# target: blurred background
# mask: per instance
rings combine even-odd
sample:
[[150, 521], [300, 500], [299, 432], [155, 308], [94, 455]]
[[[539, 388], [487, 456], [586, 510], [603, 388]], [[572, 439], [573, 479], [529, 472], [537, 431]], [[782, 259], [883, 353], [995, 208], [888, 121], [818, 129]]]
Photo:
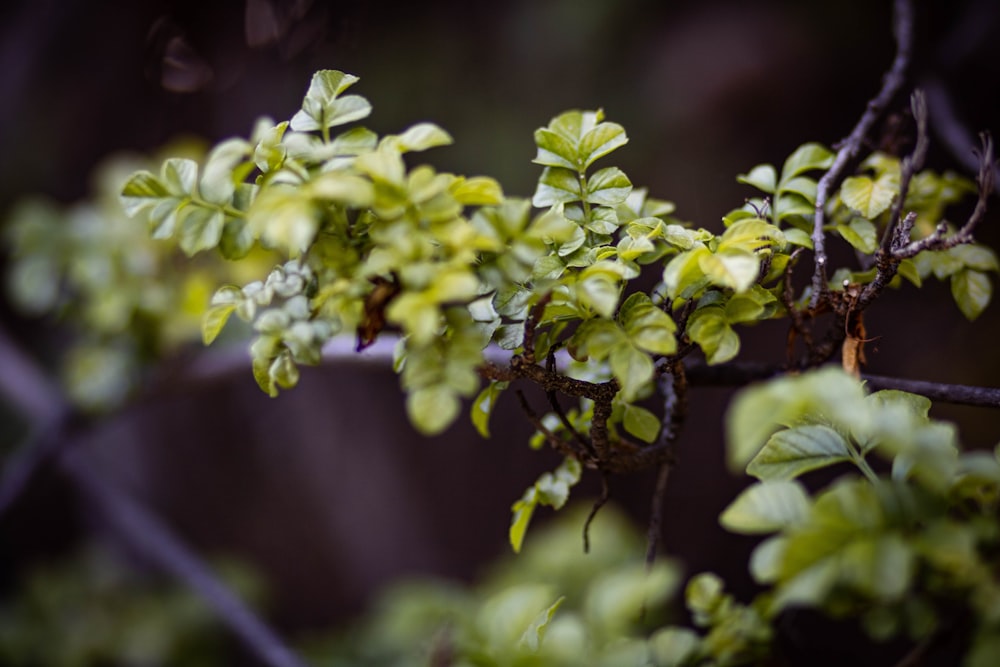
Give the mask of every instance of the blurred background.
[[[0, 6], [0, 220], [26, 195], [41, 194], [62, 207], [89, 196], [96, 167], [114, 153], [152, 154], [170, 142], [193, 137], [209, 143], [249, 133], [257, 117], [291, 118], [317, 68], [336, 68], [362, 77], [354, 90], [374, 104], [367, 125], [379, 133], [396, 132], [425, 119], [448, 129], [456, 144], [425, 155], [440, 170], [495, 176], [509, 194], [531, 196], [538, 175], [531, 133], [564, 109], [601, 107], [632, 139], [614, 158], [635, 184], [677, 204], [677, 217], [710, 229], [721, 229], [721, 216], [754, 194], [734, 178], [759, 162], [779, 163], [802, 142], [834, 144], [851, 130], [893, 56], [890, 3], [855, 0], [804, 3], [795, 1], [515, 0], [507, 3], [284, 0], [154, 1], [8, 0]], [[204, 356], [184, 349], [143, 378], [145, 398], [91, 425], [74, 445], [100, 475], [151, 509], [199, 554], [240, 563], [243, 591], [264, 601], [269, 619], [288, 633], [320, 632], [360, 611], [386, 582], [411, 573], [471, 579], [487, 560], [505, 551], [510, 504], [560, 457], [528, 450], [529, 426], [510, 397], [499, 406], [487, 442], [462, 422], [439, 439], [420, 438], [406, 422], [396, 379], [389, 370], [354, 363], [305, 370], [299, 387], [272, 401], [258, 390], [247, 367], [205, 383], [174, 384], [162, 368], [178, 368]], [[868, 317], [870, 373], [994, 387], [1000, 383], [1000, 360], [995, 343], [1000, 310], [993, 304], [974, 326], [963, 320], [944, 283], [889, 294]], [[663, 546], [692, 572], [716, 570], [747, 596], [752, 590], [744, 569], [752, 541], [723, 533], [715, 519], [743, 482], [723, 470], [720, 423], [730, 391], [696, 388], [666, 500]], [[19, 596], [38, 568], [96, 547], [114, 555], [103, 580], [155, 570], [127, 547], [69, 478], [47, 465], [0, 517], [0, 605]], [[1000, 127], [1000, 7], [990, 0], [934, 1], [919, 3], [913, 82], [929, 82], [970, 132]], [[51, 371], [74, 332], [51, 320], [23, 314], [3, 295], [0, 322], [16, 344]], [[995, 414], [981, 409], [935, 406], [935, 416], [959, 421], [966, 445], [991, 448], [1000, 438]], [[653, 478], [638, 475], [611, 481], [612, 496], [641, 526], [648, 518]], [[742, 332], [747, 358], [778, 362], [783, 354], [784, 330], [762, 327]], [[0, 452], [12, 459], [31, 430], [15, 409], [0, 408]], [[957, 149], [933, 138], [929, 167], [967, 172], [971, 145]], [[992, 211], [976, 237], [998, 248], [1000, 217]], [[587, 479], [574, 497], [596, 498], [600, 480]]]

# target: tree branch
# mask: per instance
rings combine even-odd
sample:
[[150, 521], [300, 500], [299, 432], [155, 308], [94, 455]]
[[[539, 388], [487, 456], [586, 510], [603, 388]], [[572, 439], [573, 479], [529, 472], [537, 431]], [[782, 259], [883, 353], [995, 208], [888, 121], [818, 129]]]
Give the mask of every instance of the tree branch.
[[72, 445], [78, 441], [79, 415], [37, 364], [0, 329], [0, 393], [9, 402], [21, 410], [40, 434], [32, 444], [21, 447], [4, 468], [0, 486], [0, 516], [16, 502], [42, 467], [56, 461], [80, 490], [93, 500], [119, 535], [152, 563], [179, 579], [201, 596], [226, 624], [264, 664], [274, 667], [305, 667], [305, 663], [224, 584], [151, 513], [124, 493], [109, 485], [86, 461], [82, 452], [71, 451]]
[[897, 48], [894, 60], [884, 79], [882, 88], [874, 98], [869, 101], [865, 111], [850, 134], [842, 143], [830, 168], [818, 182], [812, 238], [814, 246], [815, 261], [810, 308], [815, 308], [828, 289], [827, 281], [824, 225], [828, 198], [844, 178], [848, 166], [859, 156], [863, 143], [877, 120], [881, 117], [891, 101], [903, 86], [912, 55], [914, 20], [911, 0], [895, 0], [893, 28]]
[[67, 472], [76, 485], [103, 514], [116, 533], [149, 562], [181, 581], [201, 596], [220, 618], [264, 664], [274, 667], [307, 667], [305, 663], [224, 584], [218, 579], [212, 571], [150, 512], [125, 493], [107, 482], [80, 454], [62, 458], [62, 469]]

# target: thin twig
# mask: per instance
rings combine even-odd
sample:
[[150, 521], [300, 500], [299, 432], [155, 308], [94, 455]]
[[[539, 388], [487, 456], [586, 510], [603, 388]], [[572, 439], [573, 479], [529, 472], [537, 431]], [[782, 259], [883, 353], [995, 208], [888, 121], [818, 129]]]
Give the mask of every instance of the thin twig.
[[988, 198], [992, 194], [994, 185], [994, 150], [992, 137], [985, 133], [981, 135], [982, 146], [979, 171], [977, 178], [978, 190], [978, 199], [973, 212], [961, 229], [949, 236], [945, 236], [948, 226], [943, 222], [928, 236], [895, 249], [892, 256], [900, 260], [913, 257], [925, 250], [943, 250], [974, 241], [973, 232], [985, 215]]
[[664, 500], [670, 473], [674, 464], [670, 461], [664, 461], [660, 466], [657, 475], [657, 480], [652, 499], [651, 514], [647, 534], [647, 549], [645, 559], [647, 568], [651, 568], [655, 560], [658, 545], [660, 538], [664, 508]]
[[903, 85], [912, 54], [914, 17], [912, 3], [908, 0], [895, 0], [893, 26], [896, 45], [896, 54], [892, 64], [885, 76], [881, 90], [868, 103], [865, 111], [850, 134], [842, 143], [830, 168], [818, 182], [812, 238], [814, 248], [815, 264], [809, 308], [814, 308], [827, 293], [827, 281], [824, 225], [828, 198], [844, 178], [847, 168], [859, 155], [866, 137]]
[[893, 241], [896, 235], [897, 227], [902, 219], [906, 200], [912, 178], [923, 166], [929, 146], [927, 127], [928, 112], [926, 98], [923, 92], [918, 89], [911, 95], [911, 107], [916, 127], [916, 141], [912, 152], [902, 160], [900, 177], [899, 192], [892, 207], [889, 221], [884, 231], [880, 246], [883, 252], [887, 253], [893, 251]]
[[610, 499], [610, 495], [609, 476], [607, 472], [602, 472], [601, 481], [601, 494], [592, 507], [584, 523], [583, 530], [583, 547], [584, 553], [589, 553], [590, 547], [589, 530], [592, 523], [599, 511]]

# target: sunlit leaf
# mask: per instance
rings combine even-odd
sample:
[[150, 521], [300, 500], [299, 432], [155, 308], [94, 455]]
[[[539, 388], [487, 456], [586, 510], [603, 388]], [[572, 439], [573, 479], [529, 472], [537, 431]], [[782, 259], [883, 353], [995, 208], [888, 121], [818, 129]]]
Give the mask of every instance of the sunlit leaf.
[[992, 283], [988, 275], [980, 271], [969, 269], [964, 269], [952, 275], [950, 283], [952, 295], [959, 308], [968, 320], [973, 321], [979, 317], [991, 300], [992, 294]]
[[775, 532], [802, 523], [808, 514], [810, 505], [809, 498], [801, 484], [792, 480], [773, 480], [753, 484], [742, 492], [720, 515], [720, 523], [728, 530], [743, 534], [758, 534]]
[[746, 174], [737, 175], [738, 182], [750, 185], [766, 193], [771, 194], [775, 192], [777, 181], [777, 176], [775, 168], [769, 164], [761, 164], [756, 166]]
[[791, 479], [811, 470], [850, 460], [850, 452], [848, 443], [842, 435], [833, 429], [823, 425], [804, 425], [780, 431], [772, 436], [761, 450], [750, 462], [747, 467], [747, 473], [762, 480]]

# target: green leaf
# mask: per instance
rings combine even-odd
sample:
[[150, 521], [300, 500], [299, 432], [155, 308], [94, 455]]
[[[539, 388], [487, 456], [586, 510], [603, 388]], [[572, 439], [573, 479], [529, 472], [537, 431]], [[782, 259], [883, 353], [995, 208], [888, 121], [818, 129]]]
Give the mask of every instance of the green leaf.
[[866, 219], [854, 217], [847, 225], [841, 224], [836, 227], [839, 234], [852, 246], [856, 249], [866, 254], [870, 254], [874, 253], [878, 246], [877, 231], [875, 225]]
[[712, 253], [704, 245], [700, 245], [689, 251], [681, 253], [668, 262], [663, 273], [664, 286], [668, 295], [671, 299], [682, 298], [689, 299], [696, 295], [709, 282], [706, 273], [701, 267], [702, 259]]
[[615, 206], [625, 201], [632, 189], [632, 184], [624, 173], [616, 167], [607, 167], [596, 172], [588, 179], [586, 201], [592, 204], [608, 206]]
[[673, 354], [677, 347], [675, 336], [676, 325], [667, 313], [654, 305], [648, 296], [640, 292], [632, 295], [623, 303], [619, 311], [618, 318], [624, 330], [635, 345], [649, 352], [666, 355]]
[[780, 431], [772, 436], [758, 454], [752, 459], [747, 467], [747, 473], [761, 480], [791, 479], [809, 471], [850, 460], [850, 451], [848, 443], [842, 435], [833, 429], [822, 425], [805, 425]]
[[793, 228], [784, 229], [783, 232], [787, 243], [811, 249], [813, 248], [813, 242], [809, 233], [799, 228], [791, 227]]
[[340, 171], [335, 171], [322, 174], [314, 178], [306, 187], [306, 192], [317, 199], [333, 201], [354, 208], [363, 209], [373, 205], [375, 196], [375, 189], [371, 181], [360, 176]]
[[661, 667], [682, 667], [690, 664], [701, 643], [701, 639], [697, 633], [687, 627], [669, 626], [658, 630], [649, 638], [649, 645], [655, 660], [655, 664]]
[[182, 158], [170, 158], [163, 163], [161, 170], [161, 180], [170, 194], [176, 196], [192, 196], [195, 192], [198, 168], [197, 163], [190, 159]]
[[400, 152], [423, 151], [435, 147], [453, 144], [453, 139], [445, 130], [432, 123], [425, 122], [414, 125], [400, 135], [387, 137], [383, 140], [389, 143]]
[[968, 320], [973, 321], [979, 316], [990, 302], [992, 294], [992, 284], [988, 275], [980, 271], [969, 269], [964, 269], [952, 275], [950, 283], [952, 295], [959, 308]]
[[225, 214], [220, 210], [191, 205], [182, 211], [179, 234], [179, 247], [189, 256], [201, 251], [215, 248], [219, 243], [221, 239], [225, 222]]
[[861, 383], [838, 367], [830, 366], [796, 376], [785, 376], [752, 386], [736, 395], [728, 410], [726, 422], [728, 464], [734, 472], [740, 472], [780, 426], [793, 423], [811, 414], [822, 414], [825, 422], [846, 428], [868, 412]]
[[540, 649], [546, 630], [554, 615], [565, 599], [563, 595], [557, 599], [551, 606], [539, 613], [524, 632], [519, 641], [518, 646], [534, 653]]
[[202, 337], [204, 345], [209, 345], [215, 340], [236, 308], [236, 303], [222, 304], [211, 306], [205, 313], [202, 319]]
[[608, 318], [612, 317], [617, 307], [620, 294], [620, 286], [603, 275], [592, 275], [581, 280], [578, 284], [580, 302], [589, 307], [602, 316]]
[[560, 203], [566, 203], [578, 201], [582, 198], [581, 183], [578, 175], [571, 170], [558, 167], [546, 167], [543, 171], [531, 202], [535, 207], [543, 208]]
[[716, 252], [720, 253], [734, 250], [752, 253], [776, 245], [783, 248], [786, 239], [780, 229], [764, 220], [757, 218], [749, 218], [737, 221], [730, 225], [720, 238]]
[[299, 371], [293, 360], [290, 352], [286, 349], [279, 353], [277, 357], [272, 362], [268, 370], [269, 375], [273, 381], [273, 385], [285, 389], [293, 388], [298, 382], [299, 378]]
[[221, 143], [211, 151], [204, 167], [199, 187], [200, 194], [206, 201], [216, 204], [223, 205], [231, 203], [237, 183], [233, 172], [236, 166], [247, 159], [250, 147], [244, 139], [231, 139]]
[[313, 202], [294, 188], [284, 186], [267, 188], [257, 197], [247, 214], [247, 220], [252, 231], [271, 247], [283, 249], [293, 256], [303, 253], [311, 246], [319, 228], [319, 212]]
[[774, 167], [769, 164], [761, 164], [756, 166], [746, 174], [737, 175], [738, 182], [750, 185], [768, 194], [774, 194], [776, 186], [777, 175]]
[[471, 420], [478, 433], [484, 438], [490, 438], [489, 425], [489, 420], [500, 394], [510, 383], [504, 382], [491, 381], [479, 394], [472, 403], [471, 412]]
[[984, 272], [1000, 270], [996, 253], [990, 248], [986, 246], [978, 244], [961, 244], [952, 248], [947, 251], [951, 256], [959, 260], [966, 268]]
[[652, 412], [642, 407], [630, 404], [624, 404], [623, 425], [627, 432], [647, 443], [653, 443], [658, 436], [661, 426], [660, 419]]
[[818, 185], [814, 179], [800, 176], [792, 179], [790, 181], [782, 183], [781, 188], [781, 192], [794, 193], [800, 196], [811, 205], [815, 205]]
[[832, 166], [835, 155], [823, 146], [815, 143], [808, 143], [799, 147], [784, 163], [780, 179], [781, 183], [786, 183], [803, 172], [828, 169]]
[[371, 111], [371, 106], [365, 98], [355, 95], [339, 97], [340, 93], [359, 80], [358, 77], [334, 70], [323, 70], [315, 73], [303, 102], [301, 110], [294, 115], [290, 122], [290, 127], [296, 131], [308, 131], [323, 130], [367, 117]]
[[699, 256], [699, 266], [704, 274], [715, 285], [732, 289], [737, 293], [746, 291], [756, 282], [760, 271], [760, 260], [754, 253], [741, 250], [727, 250], [714, 253], [703, 254]]
[[575, 357], [579, 359], [590, 357], [597, 361], [601, 361], [607, 358], [613, 348], [628, 341], [627, 335], [615, 322], [601, 318], [593, 318], [580, 324], [570, 341], [570, 349], [574, 351]]
[[537, 506], [537, 502], [534, 497], [534, 486], [528, 490], [531, 496], [530, 500], [523, 498], [515, 503], [512, 507], [513, 515], [508, 537], [514, 553], [520, 553], [523, 544], [527, 529], [530, 523], [534, 511]]
[[804, 487], [794, 480], [773, 480], [753, 484], [742, 492], [720, 515], [720, 524], [730, 531], [742, 534], [763, 534], [775, 532], [801, 524], [809, 514], [810, 501]]
[[154, 207], [164, 198], [169, 197], [169, 193], [163, 183], [154, 175], [147, 171], [140, 171], [133, 174], [124, 185], [121, 194], [121, 201], [124, 211], [128, 216], [133, 217], [146, 208]]
[[652, 379], [654, 370], [654, 365], [649, 355], [635, 347], [631, 342], [625, 342], [615, 346], [610, 352], [609, 361], [611, 371], [621, 386], [621, 394], [623, 399], [627, 401], [634, 399], [640, 389]]
[[897, 194], [898, 185], [893, 178], [882, 177], [874, 181], [866, 176], [846, 178], [840, 189], [840, 195], [844, 204], [863, 217], [872, 220], [889, 208]]
[[579, 165], [585, 169], [602, 156], [606, 155], [629, 142], [624, 129], [621, 125], [608, 122], [602, 122], [584, 135], [579, 145]]
[[537, 148], [537, 153], [533, 162], [538, 164], [575, 170], [579, 168], [580, 159], [575, 143], [564, 136], [545, 128], [540, 128], [535, 131], [534, 137]]
[[454, 422], [461, 410], [461, 402], [449, 386], [442, 384], [437, 384], [414, 390], [408, 394], [406, 403], [407, 411], [411, 422], [423, 435], [435, 435], [441, 433]]
[[701, 347], [709, 364], [723, 363], [735, 357], [739, 350], [739, 337], [732, 329], [726, 319], [724, 310], [718, 306], [701, 307], [693, 312], [688, 321], [687, 333], [693, 341]]
[[496, 180], [488, 177], [460, 178], [450, 189], [451, 193], [455, 200], [464, 205], [485, 206], [497, 206], [503, 204], [505, 200], [501, 186]]
[[509, 539], [515, 553], [519, 553], [522, 546], [525, 534], [535, 508], [540, 504], [549, 505], [557, 509], [562, 508], [568, 499], [571, 487], [579, 482], [582, 472], [582, 465], [575, 458], [567, 457], [554, 472], [542, 474], [533, 486], [529, 487], [521, 498], [512, 505], [513, 515], [509, 532]]

